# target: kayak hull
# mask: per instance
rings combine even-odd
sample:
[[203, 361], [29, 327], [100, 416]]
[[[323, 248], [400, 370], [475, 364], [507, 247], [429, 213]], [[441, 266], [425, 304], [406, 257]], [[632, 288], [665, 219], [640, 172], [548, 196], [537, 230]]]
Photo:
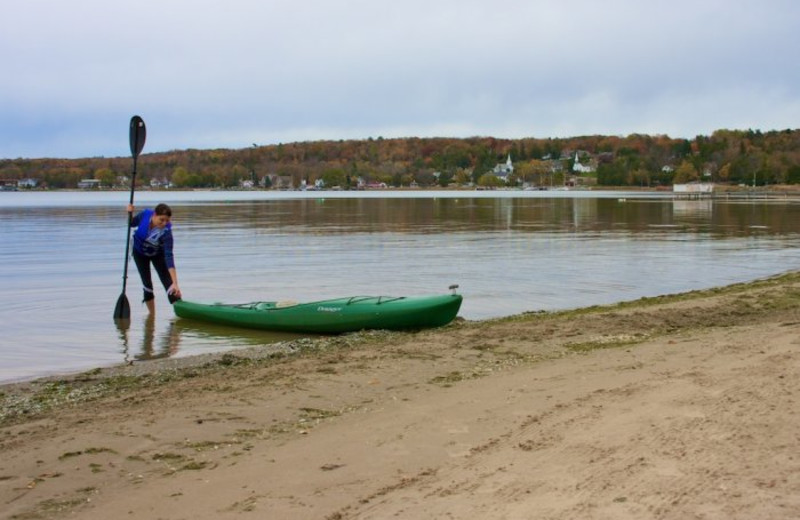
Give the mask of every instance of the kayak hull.
[[300, 333], [335, 334], [372, 329], [399, 330], [415, 330], [442, 326], [448, 324], [456, 317], [462, 302], [462, 296], [457, 294], [410, 297], [359, 296], [296, 304], [283, 304], [279, 302], [258, 302], [236, 305], [195, 303], [181, 300], [172, 305], [178, 317], [238, 327]]

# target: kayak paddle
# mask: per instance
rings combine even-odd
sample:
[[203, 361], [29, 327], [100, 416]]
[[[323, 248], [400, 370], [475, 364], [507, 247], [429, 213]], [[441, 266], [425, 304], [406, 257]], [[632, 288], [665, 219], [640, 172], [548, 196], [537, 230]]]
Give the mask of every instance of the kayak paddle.
[[[144, 146], [146, 137], [146, 128], [143, 119], [137, 115], [131, 117], [129, 134], [130, 144], [130, 148], [133, 159], [133, 169], [131, 183], [129, 204], [133, 204], [134, 197], [135, 183], [137, 171], [137, 159]], [[133, 216], [132, 212], [129, 212], [126, 230], [126, 246], [123, 276], [122, 292], [117, 301], [114, 312], [114, 320], [128, 320], [130, 317], [130, 306], [125, 293], [126, 289], [127, 276], [130, 248], [130, 229]]]

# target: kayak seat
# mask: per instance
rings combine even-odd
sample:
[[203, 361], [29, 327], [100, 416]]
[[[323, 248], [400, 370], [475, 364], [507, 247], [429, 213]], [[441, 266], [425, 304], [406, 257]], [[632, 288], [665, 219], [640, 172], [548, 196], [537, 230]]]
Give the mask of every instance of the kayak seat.
[[292, 307], [298, 305], [298, 302], [289, 300], [284, 301], [274, 302], [261, 302], [257, 303], [251, 307], [255, 310], [260, 311], [274, 310], [283, 308]]

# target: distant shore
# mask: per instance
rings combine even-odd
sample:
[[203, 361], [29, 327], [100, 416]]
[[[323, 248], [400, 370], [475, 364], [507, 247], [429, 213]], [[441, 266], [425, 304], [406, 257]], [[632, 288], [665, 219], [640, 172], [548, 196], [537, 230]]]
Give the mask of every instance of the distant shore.
[[[233, 187], [225, 188], [153, 188], [149, 186], [136, 186], [135, 191], [158, 192], [215, 191], [250, 192], [271, 192], [294, 191], [323, 192], [345, 191], [360, 192], [425, 191], [526, 191], [526, 189], [517, 187], [483, 188], [473, 186], [423, 187], [411, 187], [407, 186], [380, 188], [352, 189], [348, 190], [342, 189], [288, 189], [242, 188]], [[727, 194], [734, 193], [743, 194], [754, 193], [800, 195], [800, 185], [788, 184], [755, 186], [743, 185], [714, 184], [714, 194], [723, 193]], [[584, 186], [572, 187], [550, 186], [533, 187], [531, 191], [561, 191], [565, 189], [569, 191], [600, 191], [649, 192], [672, 193], [672, 186]], [[42, 193], [77, 192], [81, 193], [102, 192], [130, 192], [130, 187], [121, 186], [112, 188], [90, 189], [71, 188], [55, 189], [27, 188], [12, 190], [19, 192]]]
[[[344, 190], [332, 189], [313, 189], [309, 190], [293, 189], [223, 188], [185, 188], [181, 189], [163, 188], [137, 187], [136, 192], [140, 194], [145, 193], [151, 196], [159, 195], [167, 200], [172, 193], [230, 193], [242, 198], [249, 193], [259, 197], [275, 194], [276, 197], [290, 197], [290, 193], [301, 197], [336, 197], [340, 198], [377, 197], [384, 193], [391, 197], [400, 194], [417, 197], [425, 197], [425, 194], [447, 194], [467, 197], [474, 193], [476, 197], [490, 197], [495, 193], [499, 197], [519, 196], [526, 197], [532, 193], [537, 197], [547, 197], [549, 193], [554, 197], [562, 198], [572, 193], [585, 198], [591, 193], [604, 194], [607, 198], [611, 194], [637, 194], [682, 200], [726, 201], [731, 200], [795, 200], [800, 198], [800, 185], [739, 186], [731, 185], [716, 185], [711, 193], [674, 193], [672, 187], [602, 186], [527, 188], [427, 187], [392, 187], [380, 189]], [[130, 190], [122, 187], [112, 189], [61, 189], [53, 190], [29, 189], [19, 190], [14, 193], [46, 194], [71, 193], [99, 194], [106, 193], [126, 193]], [[7, 199], [13, 205], [13, 198]]]
[[482, 322], [457, 322], [444, 328], [414, 333], [369, 332], [330, 338], [286, 342], [271, 351], [255, 348], [222, 354], [139, 363], [0, 387], [0, 500], [8, 518], [251, 518], [253, 513], [280, 518], [434, 518], [478, 516], [485, 518], [797, 518], [800, 514], [800, 459], [797, 455], [800, 385], [800, 273], [794, 272], [747, 284], [555, 313], [533, 313]]

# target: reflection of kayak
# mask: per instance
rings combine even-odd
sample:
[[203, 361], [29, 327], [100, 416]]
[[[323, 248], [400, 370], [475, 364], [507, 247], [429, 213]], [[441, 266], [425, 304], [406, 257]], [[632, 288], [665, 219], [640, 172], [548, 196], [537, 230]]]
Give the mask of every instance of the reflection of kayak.
[[207, 347], [213, 350], [234, 347], [260, 346], [304, 338], [315, 337], [315, 334], [252, 329], [252, 328], [233, 327], [212, 322], [178, 318], [172, 322], [173, 327], [180, 336], [188, 339], [188, 343], [195, 349]]
[[443, 326], [455, 319], [463, 298], [457, 294], [414, 297], [358, 296], [307, 303], [259, 302], [243, 304], [203, 304], [180, 300], [172, 306], [179, 317], [233, 326], [268, 330], [327, 334], [350, 332], [368, 329], [409, 330]]

